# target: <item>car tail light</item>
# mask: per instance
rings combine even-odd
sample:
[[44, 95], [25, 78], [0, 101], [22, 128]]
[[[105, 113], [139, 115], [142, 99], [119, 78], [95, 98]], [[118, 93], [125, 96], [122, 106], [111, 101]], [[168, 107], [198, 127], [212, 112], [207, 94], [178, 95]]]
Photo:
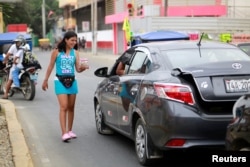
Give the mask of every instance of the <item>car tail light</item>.
[[157, 94], [160, 98], [164, 98], [173, 100], [188, 104], [193, 105], [195, 103], [191, 89], [188, 86], [179, 84], [174, 84], [158, 83], [154, 83], [154, 87], [157, 93]]
[[169, 146], [167, 147], [172, 146], [183, 146], [184, 145], [186, 140], [184, 139], [172, 139], [166, 143], [165, 146]]

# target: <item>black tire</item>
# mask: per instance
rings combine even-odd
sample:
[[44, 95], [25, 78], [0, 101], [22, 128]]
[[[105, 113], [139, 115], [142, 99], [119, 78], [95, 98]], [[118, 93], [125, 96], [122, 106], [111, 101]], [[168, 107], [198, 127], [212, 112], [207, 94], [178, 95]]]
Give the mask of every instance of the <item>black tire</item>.
[[245, 151], [248, 147], [248, 150], [250, 146], [249, 146], [248, 142], [247, 142], [244, 140], [235, 140], [231, 145], [230, 147], [229, 145], [229, 150], [234, 151]]
[[3, 74], [2, 79], [0, 90], [1, 93], [4, 93], [5, 92], [5, 88], [8, 80], [8, 75]]
[[101, 134], [107, 135], [115, 133], [114, 132], [114, 131], [110, 129], [110, 128], [105, 125], [104, 120], [103, 113], [99, 104], [98, 102], [95, 107], [95, 116], [96, 128], [98, 133]]
[[241, 151], [250, 151], [250, 147], [248, 146], [249, 147], [244, 147], [239, 150]]
[[[5, 93], [6, 91], [6, 86], [8, 81], [8, 77], [10, 77], [6, 74], [7, 75], [4, 75], [2, 79], [1, 92]], [[12, 97], [14, 95], [15, 91], [10, 88], [8, 93], [8, 97]]]
[[9, 92], [8, 93], [8, 97], [12, 97], [14, 95], [15, 91], [14, 90], [10, 88]]
[[29, 76], [23, 76], [23, 77], [20, 82], [21, 82], [21, 89], [23, 90], [23, 94], [26, 100], [33, 100], [35, 96], [36, 90], [34, 82], [31, 80]]
[[152, 160], [148, 158], [147, 153], [150, 148], [147, 140], [147, 132], [145, 126], [145, 125], [140, 117], [137, 121], [135, 128], [135, 148], [136, 154], [140, 164], [146, 166], [151, 164]]

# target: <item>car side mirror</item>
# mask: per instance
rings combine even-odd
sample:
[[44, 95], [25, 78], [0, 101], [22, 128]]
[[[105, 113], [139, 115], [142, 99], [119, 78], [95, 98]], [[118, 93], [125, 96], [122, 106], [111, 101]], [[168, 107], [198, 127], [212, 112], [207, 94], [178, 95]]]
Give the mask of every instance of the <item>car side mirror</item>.
[[103, 67], [101, 68], [97, 68], [99, 69], [95, 70], [94, 74], [98, 77], [107, 77], [108, 75], [108, 67]]

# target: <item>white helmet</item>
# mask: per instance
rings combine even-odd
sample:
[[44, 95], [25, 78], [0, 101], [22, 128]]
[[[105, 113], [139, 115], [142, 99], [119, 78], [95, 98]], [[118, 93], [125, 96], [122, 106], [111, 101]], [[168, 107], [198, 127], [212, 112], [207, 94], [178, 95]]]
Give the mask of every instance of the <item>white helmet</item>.
[[21, 45], [24, 45], [26, 41], [23, 35], [19, 35], [16, 37], [17, 38], [12, 41], [17, 42], [21, 42]]

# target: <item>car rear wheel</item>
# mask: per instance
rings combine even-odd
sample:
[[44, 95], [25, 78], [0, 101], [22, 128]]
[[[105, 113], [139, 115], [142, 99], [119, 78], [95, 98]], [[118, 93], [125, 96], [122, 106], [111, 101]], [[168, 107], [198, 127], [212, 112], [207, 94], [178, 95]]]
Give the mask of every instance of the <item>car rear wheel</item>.
[[240, 151], [250, 151], [250, 147], [243, 147], [245, 148], [241, 148]]
[[96, 128], [98, 133], [101, 134], [112, 134], [114, 133], [113, 130], [112, 130], [108, 127], [105, 125], [104, 120], [103, 113], [99, 104], [100, 103], [97, 103], [95, 109], [95, 114]]
[[145, 165], [149, 165], [151, 161], [147, 156], [148, 145], [147, 140], [147, 132], [144, 124], [142, 120], [140, 119], [138, 119], [136, 124], [135, 133], [135, 148], [138, 159], [140, 163], [140, 164]]

